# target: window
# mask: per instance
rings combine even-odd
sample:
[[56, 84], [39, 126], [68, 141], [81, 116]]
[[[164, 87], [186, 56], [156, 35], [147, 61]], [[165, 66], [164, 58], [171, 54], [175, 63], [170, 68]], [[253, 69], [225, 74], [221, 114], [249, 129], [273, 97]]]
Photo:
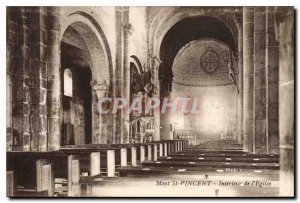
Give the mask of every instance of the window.
[[70, 69], [65, 69], [64, 72], [64, 95], [70, 97], [72, 97], [73, 88], [72, 73]]

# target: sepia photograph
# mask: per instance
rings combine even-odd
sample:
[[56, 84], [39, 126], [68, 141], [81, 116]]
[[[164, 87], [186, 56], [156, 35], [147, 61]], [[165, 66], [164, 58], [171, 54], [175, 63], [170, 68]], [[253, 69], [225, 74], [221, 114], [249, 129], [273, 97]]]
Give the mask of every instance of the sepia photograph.
[[291, 6], [125, 6], [23, 6], [6, 6], [5, 18], [6, 48], [6, 72], [5, 79], [6, 105], [2, 123], [6, 120], [6, 187], [6, 196], [11, 199], [16, 197], [65, 198], [78, 197], [82, 198], [125, 197], [180, 197], [231, 198], [258, 197], [262, 198], [295, 197], [295, 82], [295, 8]]

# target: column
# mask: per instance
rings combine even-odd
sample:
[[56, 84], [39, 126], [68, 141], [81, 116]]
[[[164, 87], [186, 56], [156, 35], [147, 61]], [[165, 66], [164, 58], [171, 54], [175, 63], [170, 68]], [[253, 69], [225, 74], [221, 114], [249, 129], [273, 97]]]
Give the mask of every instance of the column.
[[[93, 113], [95, 111], [97, 111], [97, 116], [99, 115], [98, 119], [95, 119], [93, 122], [96, 120], [97, 120], [96, 122], [98, 122], [98, 125], [95, 125], [99, 127], [98, 131], [98, 136], [93, 136], [92, 141], [93, 144], [107, 144], [109, 137], [107, 129], [108, 129], [108, 125], [110, 125], [107, 119], [108, 119], [108, 115], [104, 114], [98, 114], [98, 110], [93, 109]], [[107, 97], [107, 96], [109, 93], [109, 85], [105, 84], [107, 83], [105, 82], [101, 84], [98, 83], [93, 85], [93, 87], [92, 87], [96, 94], [97, 98], [102, 98]], [[96, 104], [96, 105], [98, 109], [98, 104]]]
[[[18, 42], [17, 37], [17, 24], [15, 16], [17, 14], [14, 8], [12, 7], [7, 7], [6, 10], [6, 19], [7, 17], [6, 24], [7, 33], [6, 42], [6, 96], [6, 150], [8, 151], [12, 151], [13, 149], [13, 91], [14, 93], [13, 85], [13, 81], [15, 80], [13, 77], [13, 72], [16, 72], [17, 70], [13, 71], [13, 65], [16, 60], [16, 56], [17, 42]], [[11, 172], [12, 177], [13, 176], [13, 172]], [[11, 196], [13, 195], [9, 195], [7, 196]], [[21, 133], [21, 128], [20, 131]]]
[[267, 153], [275, 154], [274, 153], [278, 154], [279, 152], [279, 104], [278, 105], [279, 100], [278, 96], [279, 92], [279, 46], [276, 40], [275, 34], [275, 30], [274, 21], [275, 23], [274, 14], [274, 7], [267, 7], [267, 13], [266, 20], [267, 26], [266, 49], [266, 62], [267, 96], [266, 100], [267, 106], [266, 104], [267, 124], [266, 128], [267, 138]]
[[[48, 78], [51, 78], [52, 75], [48, 77], [47, 74], [47, 60], [50, 54], [47, 53], [47, 40], [48, 28], [46, 18], [47, 20], [47, 11], [46, 7], [32, 7], [32, 11], [30, 21], [30, 28], [31, 32], [30, 39], [30, 51], [31, 49], [29, 64], [29, 74], [31, 78], [30, 93], [30, 103], [29, 101], [30, 109], [30, 124], [29, 128], [31, 129], [31, 141], [29, 138], [31, 144], [30, 147], [32, 151], [47, 151], [48, 137], [47, 139], [48, 127], [47, 125], [48, 121], [47, 116], [48, 112], [47, 103], [47, 94]], [[27, 146], [24, 142], [24, 147]]]
[[[162, 141], [163, 140], [172, 140], [173, 138], [173, 132], [172, 127], [173, 129], [172, 122], [171, 123], [172, 116], [170, 110], [171, 109], [167, 107], [166, 112], [163, 114], [161, 114], [160, 123], [161, 127], [160, 132]], [[162, 91], [160, 92], [161, 102], [163, 102], [164, 98], [168, 98], [168, 102], [170, 102], [172, 98], [171, 99], [172, 92], [165, 90], [167, 91]], [[164, 88], [166, 87], [161, 87]]]
[[243, 65], [243, 133], [244, 131], [243, 145], [244, 151], [249, 152], [253, 152], [253, 141], [254, 129], [253, 116], [254, 84], [254, 63], [253, 59], [254, 51], [254, 34], [253, 36], [254, 28], [254, 7], [243, 7]]
[[[115, 9], [116, 23], [115, 27], [116, 31], [116, 71], [115, 76], [116, 74], [115, 83], [115, 96], [118, 97], [122, 97], [122, 91], [123, 79], [122, 81], [123, 75], [123, 68], [122, 59], [123, 61], [122, 52], [123, 48], [122, 39], [123, 34], [122, 33], [122, 7], [118, 5]], [[123, 141], [122, 137], [123, 133], [123, 129], [122, 127], [123, 125], [122, 114], [119, 112], [114, 116], [116, 121], [115, 136], [115, 143], [122, 143]]]
[[266, 132], [266, 7], [254, 7], [254, 137], [253, 135], [254, 143], [253, 141], [254, 147], [254, 153], [260, 153], [265, 154], [267, 153]]
[[[121, 93], [124, 99], [125, 97], [129, 103], [130, 97], [130, 73], [129, 54], [128, 43], [130, 35], [131, 24], [129, 22], [129, 7], [124, 5], [123, 10], [122, 16], [123, 24], [123, 62], [123, 78], [122, 93]], [[123, 127], [122, 134], [122, 143], [129, 143], [129, 108], [124, 108], [124, 111], [122, 111], [123, 115], [122, 116]]]
[[48, 122], [48, 150], [58, 150], [60, 146], [60, 111], [61, 107], [60, 100], [61, 95], [60, 66], [60, 34], [61, 30], [60, 15], [60, 7], [47, 7], [48, 20], [47, 25], [47, 37], [48, 41], [47, 46], [48, 44], [47, 51], [47, 63], [46, 61], [47, 69], [47, 102], [48, 118], [47, 116]]
[[19, 151], [31, 151], [31, 145], [30, 108], [30, 91], [29, 87], [30, 83], [28, 70], [29, 62], [30, 24], [28, 15], [31, 11], [30, 7], [8, 7], [7, 10], [7, 54], [6, 52], [7, 60], [7, 72], [8, 76], [7, 85], [8, 92], [7, 93], [7, 133], [7, 140], [8, 150]]
[[276, 7], [276, 23], [277, 27], [276, 34], [277, 41], [279, 42], [279, 125], [280, 147], [280, 196], [294, 196], [294, 160], [295, 162], [294, 153], [295, 128], [294, 124], [295, 122], [294, 91], [294, 63], [295, 65], [294, 56], [294, 11], [293, 7]]
[[244, 143], [243, 142], [243, 29], [242, 20], [241, 18], [239, 22], [238, 33], [238, 86], [237, 105], [237, 142], [240, 144]]
[[[159, 75], [159, 71], [160, 62], [158, 61], [156, 56], [152, 56], [150, 59], [150, 66], [152, 70], [152, 76], [153, 74], [152, 81], [152, 82], [156, 88], [155, 92], [153, 93], [152, 98], [155, 98], [160, 99], [160, 92]], [[154, 132], [153, 141], [158, 141], [162, 139], [163, 139], [160, 134], [161, 134], [160, 129], [161, 131], [160, 126], [161, 126], [160, 119], [161, 113], [160, 115], [160, 110], [161, 109], [157, 108], [155, 110], [154, 108], [153, 114], [155, 119], [154, 128]]]

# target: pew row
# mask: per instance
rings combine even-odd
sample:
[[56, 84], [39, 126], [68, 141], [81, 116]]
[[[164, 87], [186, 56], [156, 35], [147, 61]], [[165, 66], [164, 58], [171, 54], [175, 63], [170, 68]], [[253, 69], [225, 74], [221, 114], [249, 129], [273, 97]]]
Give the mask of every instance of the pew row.
[[[67, 146], [61, 147], [59, 151], [37, 152], [7, 152], [8, 160], [13, 160], [7, 166], [8, 175], [12, 181], [8, 181], [7, 184], [11, 189], [7, 192], [7, 196], [68, 196], [73, 197], [91, 194], [91, 189], [93, 185], [101, 183], [103, 177], [115, 177], [120, 174], [116, 169], [120, 167], [130, 166], [137, 167], [141, 165], [144, 161], [157, 161], [158, 157], [179, 152], [185, 149], [187, 145], [186, 140], [163, 140], [165, 141], [135, 144], [89, 145]], [[23, 180], [26, 175], [32, 177], [26, 182], [17, 182], [18, 179]]]

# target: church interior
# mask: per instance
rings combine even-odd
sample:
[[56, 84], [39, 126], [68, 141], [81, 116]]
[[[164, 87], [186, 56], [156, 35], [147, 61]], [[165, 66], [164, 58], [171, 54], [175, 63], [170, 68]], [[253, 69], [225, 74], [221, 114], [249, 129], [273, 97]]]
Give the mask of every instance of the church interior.
[[[105, 7], [29, 7], [6, 7], [6, 192], [9, 197], [226, 197], [294, 197], [295, 118], [294, 107], [294, 7], [141, 7], [127, 6]], [[115, 113], [101, 114], [98, 110], [98, 103], [103, 97], [116, 98], [126, 98], [131, 101], [137, 98], [147, 101], [152, 98], [162, 99], [189, 98], [197, 102], [197, 113], [168, 111], [161, 113], [159, 109], [144, 111], [122, 109]], [[104, 102], [104, 106], [110, 108], [112, 103]]]

